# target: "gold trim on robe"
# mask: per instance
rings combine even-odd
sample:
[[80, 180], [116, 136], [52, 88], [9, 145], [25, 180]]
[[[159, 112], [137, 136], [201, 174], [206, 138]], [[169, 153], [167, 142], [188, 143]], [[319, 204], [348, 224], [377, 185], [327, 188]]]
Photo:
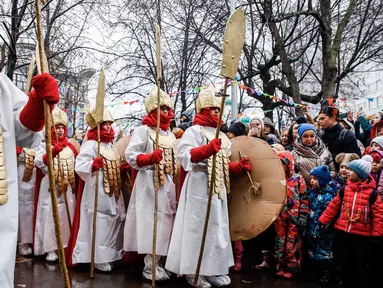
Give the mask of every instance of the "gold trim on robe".
[[[159, 179], [160, 185], [164, 186], [165, 182], [165, 175], [172, 174], [174, 182], [176, 180], [174, 176], [177, 171], [177, 164], [174, 149], [176, 143], [176, 139], [173, 133], [168, 133], [168, 135], [159, 135], [159, 148], [163, 150], [163, 158], [159, 165]], [[153, 149], [155, 149], [156, 139], [156, 130], [152, 128], [148, 128], [150, 137], [153, 142]]]
[[[74, 162], [73, 160], [74, 154], [70, 147], [65, 147], [59, 154], [59, 155], [54, 158], [53, 163], [55, 178], [57, 179], [58, 187], [58, 195], [60, 196], [67, 191], [69, 184], [72, 190], [72, 193], [75, 193], [75, 181]], [[60, 164], [60, 167], [57, 165]], [[59, 161], [58, 158], [56, 158], [59, 157]]]
[[114, 194], [117, 200], [120, 195], [121, 186], [120, 163], [120, 157], [117, 150], [113, 146], [110, 150], [102, 146], [100, 148], [100, 153], [104, 160], [104, 166], [103, 168], [104, 176], [103, 180], [104, 184], [104, 190], [110, 197]]
[[[222, 199], [223, 187], [225, 185], [227, 193], [230, 194], [230, 184], [229, 167], [228, 162], [229, 164], [229, 158], [228, 149], [230, 144], [230, 140], [221, 132], [219, 137], [222, 141], [221, 150], [217, 154], [216, 159], [215, 178], [213, 192], [217, 194], [220, 199]], [[202, 132], [206, 138], [208, 143], [212, 141], [215, 137], [215, 132], [211, 132], [207, 129], [201, 125]], [[208, 179], [209, 183], [208, 186], [210, 192], [211, 178], [213, 162], [213, 155], [208, 160]]]
[[35, 153], [35, 149], [33, 149], [23, 148], [24, 156], [24, 172], [23, 176], [22, 181], [27, 183], [31, 180], [33, 173], [34, 167]]
[[7, 175], [5, 159], [4, 140], [4, 139], [1, 126], [0, 127], [0, 205], [1, 205], [5, 204], [8, 200], [8, 188]]

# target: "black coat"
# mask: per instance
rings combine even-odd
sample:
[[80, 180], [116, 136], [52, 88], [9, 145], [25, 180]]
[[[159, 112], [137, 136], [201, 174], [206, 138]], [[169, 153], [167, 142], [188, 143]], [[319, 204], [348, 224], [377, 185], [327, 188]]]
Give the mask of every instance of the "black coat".
[[339, 123], [334, 126], [330, 128], [323, 129], [320, 137], [324, 142], [326, 144], [334, 159], [335, 162], [335, 156], [342, 152], [347, 153], [355, 153], [361, 156], [361, 152], [358, 146], [357, 141], [355, 135], [352, 131], [348, 131], [344, 135], [343, 142], [340, 138], [341, 131], [344, 129]]

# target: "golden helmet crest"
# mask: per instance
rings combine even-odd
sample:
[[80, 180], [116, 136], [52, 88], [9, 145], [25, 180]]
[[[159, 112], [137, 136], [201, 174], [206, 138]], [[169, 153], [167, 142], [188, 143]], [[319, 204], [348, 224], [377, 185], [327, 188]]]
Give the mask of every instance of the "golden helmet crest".
[[68, 127], [68, 117], [66, 113], [67, 112], [65, 112], [56, 106], [52, 111], [52, 116], [54, 123], [54, 125], [56, 125], [60, 124], [66, 126], [64, 127]]
[[197, 113], [200, 113], [202, 109], [210, 107], [220, 107], [221, 103], [221, 99], [222, 98], [214, 96], [216, 95], [216, 90], [214, 86], [210, 86], [205, 89], [204, 89], [200, 92], [198, 97], [196, 101], [197, 111]]
[[[86, 114], [85, 118], [88, 125], [89, 125], [90, 129], [93, 129], [97, 127], [97, 123], [95, 119], [96, 115], [96, 109], [94, 109], [92, 110]], [[107, 121], [114, 122], [114, 120], [110, 112], [106, 109], [104, 109], [103, 120], [103, 122]]]
[[[146, 110], [147, 114], [149, 114], [157, 108], [158, 87], [156, 86], [155, 86], [151, 94], [146, 98], [145, 105]], [[174, 105], [172, 100], [168, 94], [161, 89], [160, 90], [160, 106], [164, 105], [174, 110]]]

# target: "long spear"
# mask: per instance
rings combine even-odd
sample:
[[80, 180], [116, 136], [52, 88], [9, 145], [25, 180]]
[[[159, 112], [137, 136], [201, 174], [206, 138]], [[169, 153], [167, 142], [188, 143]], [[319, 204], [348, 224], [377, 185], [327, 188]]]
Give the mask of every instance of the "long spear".
[[[162, 78], [161, 55], [161, 44], [160, 39], [161, 35], [160, 26], [156, 24], [156, 49], [157, 71], [157, 114], [156, 133], [155, 150], [159, 149], [159, 143], [160, 121], [160, 112], [161, 114], [160, 105], [160, 95], [161, 91], [160, 86]], [[155, 196], [154, 203], [154, 217], [153, 232], [152, 255], [152, 287], [155, 287], [156, 267], [156, 245], [157, 237], [158, 203], [158, 193], [160, 184], [159, 181], [159, 165], [157, 164], [155, 165], [154, 178]]]
[[[245, 17], [242, 9], [237, 9], [230, 17], [227, 23], [224, 38], [224, 45], [221, 70], [221, 76], [225, 77], [225, 83], [220, 106], [220, 112], [216, 130], [215, 138], [218, 138], [220, 133], [220, 124], [222, 119], [226, 95], [229, 81], [234, 79], [238, 69], [239, 62], [245, 39]], [[199, 276], [203, 255], [207, 232], [211, 208], [211, 204], [214, 191], [216, 164], [216, 153], [213, 157], [211, 177], [206, 214], [199, 256], [194, 280], [194, 284], [196, 287]]]
[[[56, 192], [56, 187], [53, 166], [52, 160], [51, 141], [51, 126], [52, 124], [50, 120], [51, 116], [50, 107], [48, 103], [44, 100], [43, 103], [44, 107], [45, 129], [46, 154], [47, 158], [47, 163], [49, 182], [50, 186], [49, 188], [51, 196], [52, 210], [53, 215], [56, 238], [58, 249], [60, 267], [64, 282], [65, 287], [70, 288], [71, 286], [68, 272], [65, 260], [65, 257], [62, 239], [60, 225]], [[43, 41], [43, 29], [42, 24], [40, 2], [43, 3], [43, 0], [35, 0], [36, 15], [37, 33], [39, 60], [37, 63], [39, 73], [49, 72], [46, 61], [44, 61], [45, 57]]]
[[[97, 144], [98, 157], [100, 157], [100, 126], [103, 121], [104, 109], [105, 84], [105, 75], [102, 67], [100, 74], [97, 93], [96, 98], [96, 113], [95, 118], [97, 126], [97, 135], [98, 139]], [[94, 200], [94, 209], [93, 222], [92, 241], [91, 260], [90, 277], [93, 278], [94, 276], [95, 252], [96, 240], [96, 231], [97, 211], [98, 203], [99, 181], [99, 169], [96, 172], [96, 184]]]
[[36, 62], [35, 55], [33, 54], [30, 60], [30, 62], [27, 74], [27, 78], [25, 90], [25, 94], [27, 94], [28, 95], [31, 89], [32, 80], [35, 66], [35, 60]]
[[[48, 66], [48, 62], [46, 56], [45, 51], [40, 55], [39, 45], [38, 44], [36, 48], [37, 62], [37, 66], [39, 74], [43, 73], [41, 67], [45, 67], [46, 68], [43, 69], [45, 73], [49, 71]], [[70, 215], [69, 208], [66, 191], [63, 194], [64, 201], [64, 205], [66, 209], [66, 212], [69, 229], [71, 230], [71, 219]], [[53, 115], [51, 113], [51, 124], [55, 132], [56, 142], [57, 144], [59, 141], [58, 136], [56, 128], [56, 124], [55, 124]], [[57, 179], [60, 179], [60, 158], [58, 154], [57, 157]], [[44, 57], [41, 60], [40, 56]], [[30, 70], [31, 68], [31, 63], [29, 68]], [[43, 66], [40, 65], [41, 62]], [[28, 82], [27, 85], [28, 87]]]

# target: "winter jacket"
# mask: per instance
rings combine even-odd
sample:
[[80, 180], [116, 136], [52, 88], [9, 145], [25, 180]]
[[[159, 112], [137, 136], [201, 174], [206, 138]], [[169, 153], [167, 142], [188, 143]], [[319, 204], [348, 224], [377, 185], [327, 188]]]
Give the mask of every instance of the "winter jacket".
[[375, 187], [375, 182], [371, 176], [369, 176], [366, 181], [361, 183], [348, 180], [344, 191], [343, 204], [340, 200], [339, 193], [331, 202], [319, 219], [322, 224], [327, 225], [334, 220], [336, 221], [334, 227], [339, 230], [353, 234], [356, 234], [362, 236], [383, 236], [383, 203], [379, 196], [376, 200], [370, 207], [369, 199]]
[[306, 233], [308, 241], [308, 246], [309, 253], [312, 259], [319, 261], [320, 260], [329, 259], [333, 259], [332, 246], [332, 242], [334, 238], [334, 229], [332, 225], [330, 225], [323, 230], [319, 229], [319, 218], [336, 195], [336, 191], [329, 185], [318, 191], [310, 188], [309, 195], [309, 217], [307, 229]]
[[330, 128], [323, 129], [320, 137], [327, 146], [328, 149], [333, 156], [334, 161], [337, 154], [344, 152], [345, 153], [355, 153], [361, 156], [361, 152], [358, 146], [356, 139], [355, 134], [348, 130], [344, 137], [342, 142], [340, 138], [341, 131], [344, 129], [339, 123], [334, 126]]
[[377, 133], [377, 128], [382, 125], [383, 125], [383, 120], [382, 120], [378, 122], [373, 125], [371, 129], [370, 136], [370, 144], [371, 142], [374, 138], [378, 136]]
[[294, 144], [294, 149], [292, 153], [294, 158], [294, 163], [298, 170], [304, 178], [307, 184], [310, 180], [310, 171], [315, 167], [323, 165], [327, 165], [334, 176], [335, 176], [336, 172], [334, 161], [332, 156], [321, 139], [317, 138], [315, 143], [313, 147], [309, 147], [304, 145], [300, 140], [296, 140]]
[[342, 176], [338, 175], [331, 181], [330, 180], [329, 186], [333, 188], [333, 190], [337, 193], [339, 192], [340, 188], [346, 185], [346, 181]]
[[290, 173], [286, 176], [287, 192], [285, 202], [283, 206], [281, 211], [280, 216], [283, 220], [289, 220], [296, 225], [300, 226], [299, 225], [301, 222], [305, 224], [307, 223], [308, 213], [308, 196], [306, 184], [302, 176], [294, 173], [294, 161], [291, 152], [287, 151], [283, 151], [278, 153], [279, 158], [283, 161], [283, 157], [287, 158], [289, 163], [288, 165]]
[[[366, 147], [370, 145], [370, 134], [372, 126], [370, 122], [363, 116], [360, 116], [354, 124], [356, 138], [360, 140], [363, 144]], [[363, 133], [360, 132], [360, 128], [362, 128], [363, 132]]]

